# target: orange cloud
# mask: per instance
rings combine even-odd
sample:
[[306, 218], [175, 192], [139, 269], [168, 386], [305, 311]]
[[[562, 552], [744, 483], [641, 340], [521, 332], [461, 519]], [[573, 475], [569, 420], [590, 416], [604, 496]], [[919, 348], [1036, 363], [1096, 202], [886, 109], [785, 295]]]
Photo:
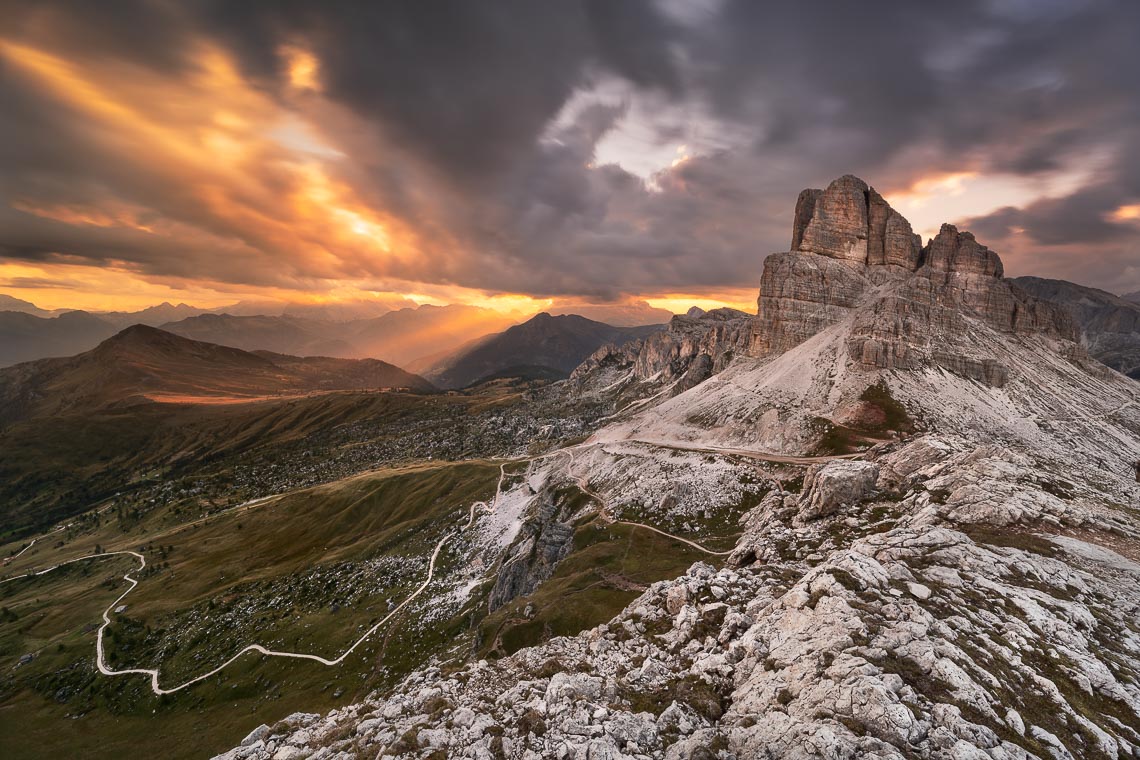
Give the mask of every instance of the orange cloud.
[[[278, 100], [244, 79], [235, 62], [219, 47], [202, 41], [196, 49], [192, 67], [179, 77], [111, 60], [80, 61], [39, 46], [0, 38], [0, 57], [14, 74], [36, 84], [51, 100], [72, 112], [87, 151], [116, 174], [116, 185], [104, 188], [96, 171], [91, 187], [67, 187], [62, 200], [59, 187], [21, 187], [9, 204], [16, 210], [56, 225], [43, 228], [54, 234], [60, 224], [90, 233], [53, 236], [73, 245], [45, 252], [39, 264], [0, 263], [0, 288], [18, 287], [22, 295], [48, 308], [129, 309], [171, 299], [211, 307], [243, 299], [308, 300], [314, 298], [408, 297], [419, 303], [467, 303], [521, 316], [551, 307], [552, 299], [459, 286], [456, 261], [471, 268], [527, 266], [523, 261], [476, 256], [414, 206], [424, 197], [430, 204], [474, 207], [479, 199], [449, 198], [426, 171], [411, 192], [419, 195], [399, 215], [384, 208], [381, 200], [363, 195], [355, 183], [362, 166], [349, 155], [384, 156], [385, 146], [322, 95], [321, 61], [305, 47], [285, 46], [278, 50], [291, 89]], [[662, 294], [650, 299], [654, 305], [682, 312], [692, 305], [751, 308], [755, 293], [745, 294]], [[647, 233], [646, 222], [630, 209], [628, 227]], [[690, 159], [682, 146], [674, 170]], [[385, 284], [379, 292], [367, 283], [379, 280]], [[498, 232], [495, 220], [485, 224]]]
[[1110, 216], [1113, 221], [1122, 222], [1134, 221], [1140, 219], [1140, 204], [1123, 205], [1116, 209]]
[[[0, 42], [0, 55], [43, 85], [57, 98], [94, 123], [105, 125], [111, 144], [102, 147], [148, 163], [148, 169], [181, 194], [184, 208], [175, 210], [205, 229], [174, 228], [154, 229], [138, 221], [148, 210], [115, 198], [102, 198], [83, 205], [59, 205], [33, 197], [19, 198], [14, 208], [68, 224], [140, 229], [200, 244], [204, 236], [226, 235], [251, 247], [249, 267], [263, 267], [270, 251], [276, 276], [310, 280], [389, 272], [396, 260], [408, 265], [419, 255], [414, 232], [406, 225], [359, 200], [348, 185], [335, 179], [329, 162], [344, 156], [322, 140], [317, 129], [253, 89], [242, 79], [232, 62], [219, 50], [203, 44], [195, 73], [180, 83], [142, 71], [79, 66], [51, 53], [11, 42]], [[311, 53], [291, 48], [283, 50], [293, 82], [298, 88], [317, 89], [319, 64]], [[163, 216], [171, 211], [162, 209], [149, 216]]]
[[11, 207], [26, 213], [72, 225], [85, 225], [103, 228], [121, 226], [151, 233], [155, 230], [141, 221], [146, 210], [137, 207], [132, 207], [125, 204], [105, 204], [103, 208], [78, 204], [47, 204], [41, 205], [26, 201], [15, 201]]
[[301, 90], [320, 90], [319, 71], [319, 61], [310, 51], [294, 46], [283, 46], [279, 53], [285, 60], [290, 83], [295, 88]]

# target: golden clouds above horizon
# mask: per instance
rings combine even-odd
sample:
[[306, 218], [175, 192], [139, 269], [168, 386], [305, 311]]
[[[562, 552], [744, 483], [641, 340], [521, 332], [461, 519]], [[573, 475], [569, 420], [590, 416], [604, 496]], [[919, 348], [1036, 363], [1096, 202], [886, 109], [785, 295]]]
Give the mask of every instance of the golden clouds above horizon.
[[[306, 118], [305, 110], [276, 101], [243, 79], [233, 62], [220, 49], [203, 43], [188, 75], [177, 79], [121, 64], [80, 65], [61, 56], [23, 44], [0, 40], [0, 56], [73, 115], [77, 129], [114, 171], [128, 177], [116, 190], [101, 188], [71, 203], [37, 195], [34, 187], [24, 190], [9, 204], [16, 210], [66, 225], [149, 234], [157, 252], [164, 243], [180, 250], [225, 248], [226, 259], [218, 271], [208, 268], [195, 277], [210, 286], [239, 283], [321, 288], [319, 281], [364, 276], [392, 276], [399, 268], [413, 270], [418, 251], [417, 234], [405, 224], [362, 200], [347, 182], [339, 178], [345, 155], [327, 142], [318, 125]], [[319, 92], [319, 63], [313, 54], [298, 48], [281, 49], [294, 87]], [[138, 277], [147, 275], [146, 265], [136, 267]]]
[[[347, 154], [362, 151], [359, 135], [368, 133], [323, 97], [320, 60], [307, 48], [285, 45], [277, 51], [290, 88], [276, 98], [243, 77], [236, 64], [221, 48], [204, 42], [197, 46], [190, 66], [177, 77], [117, 61], [79, 61], [51, 50], [0, 38], [0, 58], [58, 108], [97, 163], [91, 186], [23, 186], [9, 206], [65, 240], [82, 241], [87, 256], [50, 251], [38, 261], [0, 261], [0, 288], [49, 308], [135, 309], [163, 301], [180, 301], [211, 308], [243, 300], [306, 302], [397, 298], [421, 304], [464, 303], [514, 315], [532, 314], [560, 303], [590, 302], [465, 287], [446, 272], [449, 261], [469, 254], [436, 228], [415, 227], [359, 192], [350, 179], [360, 164]], [[681, 312], [697, 302], [708, 308], [737, 303], [737, 299], [667, 293], [656, 300]], [[367, 144], [363, 155], [383, 156], [384, 145]], [[114, 176], [114, 184], [101, 182], [100, 171]], [[679, 150], [678, 165], [689, 157]]]

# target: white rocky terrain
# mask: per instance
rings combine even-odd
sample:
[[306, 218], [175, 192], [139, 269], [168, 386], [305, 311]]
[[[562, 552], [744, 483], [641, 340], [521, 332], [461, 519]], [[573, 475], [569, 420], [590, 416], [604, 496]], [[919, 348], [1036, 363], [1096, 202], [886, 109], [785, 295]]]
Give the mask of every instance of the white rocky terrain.
[[796, 207], [792, 250], [766, 260], [757, 315], [691, 313], [659, 336], [596, 352], [565, 384], [569, 392], [614, 398], [614, 417], [583, 444], [533, 461], [480, 528], [506, 558], [493, 573], [514, 594], [542, 581], [542, 573], [510, 576], [502, 569], [524, 553], [558, 563], [557, 536], [547, 524], [574, 517], [548, 511], [541, 526], [527, 524], [526, 497], [574, 484], [610, 519], [632, 519], [699, 536], [699, 524], [745, 503], [735, 548], [695, 564], [681, 577], [653, 584], [613, 620], [574, 636], [556, 638], [495, 661], [433, 661], [388, 691], [325, 715], [296, 714], [252, 732], [227, 758], [467, 757], [472, 758], [994, 758], [1140, 758], [1140, 483], [1140, 393], [1135, 382], [1088, 358], [1067, 315], [1010, 285], [997, 255], [949, 225], [924, 247], [873, 188], [845, 176], [825, 190], [804, 191]]

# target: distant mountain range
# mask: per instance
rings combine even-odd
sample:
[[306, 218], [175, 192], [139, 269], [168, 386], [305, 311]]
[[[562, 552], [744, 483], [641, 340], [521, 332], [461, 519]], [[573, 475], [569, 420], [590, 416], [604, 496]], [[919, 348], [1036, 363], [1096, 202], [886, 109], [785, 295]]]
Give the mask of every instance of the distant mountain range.
[[667, 309], [657, 308], [644, 301], [630, 303], [604, 304], [576, 304], [553, 306], [544, 311], [555, 316], [571, 314], [619, 327], [634, 327], [652, 324], [665, 324], [673, 317], [673, 313]]
[[543, 379], [560, 379], [569, 376], [570, 372], [600, 347], [609, 343], [622, 343], [660, 331], [664, 326], [618, 327], [573, 315], [552, 316], [546, 313], [540, 313], [526, 322], [489, 337], [443, 360], [435, 367], [424, 371], [425, 375], [442, 388], [460, 388], [484, 380], [507, 376]]
[[114, 334], [119, 329], [109, 321], [83, 311], [74, 311], [55, 316], [40, 316], [20, 311], [0, 311], [0, 367], [48, 357], [68, 356], [88, 350]]
[[334, 335], [333, 325], [303, 318], [286, 316], [236, 316], [228, 314], [203, 314], [162, 325], [162, 329], [185, 338], [251, 351], [264, 350], [301, 356], [353, 357], [356, 349], [347, 341]]
[[[340, 317], [362, 313], [363, 306], [352, 305], [338, 312], [302, 305], [277, 314], [242, 314], [216, 313], [186, 305], [165, 303], [137, 312], [92, 313], [81, 311], [50, 313], [22, 300], [8, 297], [0, 303], [14, 310], [0, 312], [0, 367], [51, 357], [71, 356], [91, 349], [131, 324], [149, 325], [188, 339], [247, 351], [266, 351], [295, 356], [320, 356], [345, 359], [377, 359], [435, 378], [443, 387], [456, 388], [493, 376], [557, 379], [565, 377], [584, 359], [605, 343], [621, 343], [660, 330], [660, 326], [619, 326], [574, 315], [540, 314], [521, 326], [510, 316], [491, 309], [465, 305], [427, 305], [395, 309], [376, 316], [345, 321], [313, 318], [312, 314]], [[660, 316], [663, 323], [670, 313], [642, 304], [597, 307], [621, 320]], [[268, 308], [273, 304], [237, 304], [238, 310]]]
[[316, 355], [346, 358], [378, 358], [404, 367], [426, 357], [456, 350], [473, 339], [497, 332], [513, 324], [513, 319], [493, 310], [463, 305], [436, 306], [425, 305], [392, 311], [375, 318], [336, 323], [289, 315], [271, 316], [237, 316], [226, 314], [204, 314], [163, 325], [163, 329], [185, 337], [250, 350], [270, 350], [296, 355]]
[[379, 316], [343, 322], [316, 319], [298, 314], [260, 315], [217, 314], [181, 304], [164, 304], [137, 312], [92, 313], [72, 310], [56, 315], [16, 299], [0, 302], [0, 307], [11, 306], [14, 310], [0, 310], [0, 367], [42, 358], [68, 356], [90, 349], [128, 325], [139, 324], [154, 326], [185, 337], [247, 350], [268, 350], [292, 355], [349, 358], [375, 358], [402, 366], [455, 351], [467, 343], [515, 324], [516, 320], [495, 310], [463, 305], [409, 307], [387, 312]]
[[131, 403], [151, 401], [220, 403], [318, 391], [399, 388], [426, 391], [434, 389], [428, 381], [383, 361], [290, 356], [261, 351], [253, 352], [192, 340], [152, 327], [137, 324], [118, 333], [91, 350], [69, 358], [43, 359], [0, 370], [0, 423], [26, 418], [90, 411]]
[[208, 313], [209, 311], [182, 303], [174, 305], [167, 302], [134, 312], [99, 312], [94, 315], [121, 328], [137, 324], [152, 326], [159, 326], [166, 323]]
[[48, 317], [53, 316], [58, 312], [42, 309], [32, 303], [6, 294], [0, 293], [0, 312], [10, 311], [13, 312], [18, 312], [40, 317]]
[[1018, 286], [1038, 298], [1061, 305], [1072, 315], [1079, 329], [1081, 342], [1093, 357], [1105, 364], [1135, 379], [1140, 379], [1140, 294], [1119, 297], [1105, 291], [1068, 282], [1027, 276], [1012, 279]]
[[[645, 303], [579, 306], [582, 311], [606, 315], [610, 322], [594, 320], [580, 314], [542, 313], [521, 324], [499, 311], [466, 305], [426, 305], [392, 309], [383, 302], [353, 302], [345, 304], [292, 304], [244, 302], [227, 307], [238, 313], [218, 313], [183, 304], [164, 303], [136, 312], [47, 311], [19, 298], [0, 294], [0, 367], [48, 357], [70, 356], [90, 349], [131, 324], [151, 325], [184, 338], [248, 351], [268, 351], [286, 355], [357, 359], [372, 358], [407, 369], [444, 388], [461, 388], [484, 380], [507, 376], [551, 380], [562, 379], [598, 349], [608, 344], [618, 345], [663, 330], [669, 313]], [[1060, 280], [1023, 277], [1012, 280], [1023, 290], [1043, 300], [1060, 304], [1072, 315], [1090, 355], [1120, 372], [1140, 380], [1140, 292], [1122, 296]], [[630, 325], [631, 320], [659, 318], [660, 324]], [[253, 313], [260, 309], [279, 313]]]

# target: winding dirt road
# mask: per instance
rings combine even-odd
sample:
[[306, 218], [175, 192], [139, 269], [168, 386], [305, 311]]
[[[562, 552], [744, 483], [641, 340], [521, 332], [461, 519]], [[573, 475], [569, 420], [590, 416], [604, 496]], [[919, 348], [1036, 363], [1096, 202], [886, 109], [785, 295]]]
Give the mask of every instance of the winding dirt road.
[[34, 545], [39, 538], [33, 538], [26, 546], [17, 553], [3, 560], [5, 565], [18, 558]]
[[[146, 675], [150, 677], [152, 693], [159, 696], [180, 691], [209, 678], [250, 652], [255, 652], [265, 656], [309, 660], [328, 666], [338, 665], [378, 630], [424, 592], [433, 580], [437, 558], [447, 542], [471, 527], [474, 522], [478, 507], [488, 508], [486, 502], [473, 502], [470, 508], [468, 520], [464, 526], [442, 538], [436, 545], [430, 558], [427, 576], [420, 586], [384, 617], [365, 632], [350, 646], [337, 657], [332, 659], [306, 653], [274, 650], [259, 644], [248, 645], [217, 667], [192, 679], [171, 688], [163, 688], [159, 681], [158, 669], [134, 668], [116, 670], [107, 666], [105, 660], [104, 634], [111, 621], [111, 611], [136, 588], [139, 581], [131, 575], [146, 568], [146, 559], [142, 554], [127, 550], [88, 555], [57, 564], [51, 567], [0, 581], [4, 583], [47, 574], [60, 567], [82, 561], [117, 556], [130, 555], [139, 561], [138, 568], [121, 576], [131, 585], [106, 607], [102, 615], [103, 622], [97, 631], [96, 650], [96, 665], [100, 673], [107, 676]], [[505, 476], [505, 462], [500, 468], [500, 476], [494, 500], [496, 506]]]
[[591, 445], [602, 445], [588, 443], [560, 450], [555, 453], [565, 453], [568, 457], [566, 472], [568, 477], [573, 480], [584, 493], [598, 503], [601, 508], [601, 517], [611, 523], [622, 524], [644, 528], [687, 545], [711, 556], [728, 556], [732, 550], [720, 551], [709, 549], [694, 541], [672, 534], [650, 525], [633, 521], [621, 520], [615, 520], [610, 513], [609, 506], [604, 498], [589, 487], [586, 476], [574, 476], [572, 469], [575, 462], [573, 453], [573, 449]]
[[667, 448], [675, 450], [738, 456], [766, 462], [799, 465], [807, 465], [838, 460], [848, 460], [860, 458], [867, 452], [856, 452], [848, 454], [809, 456], [787, 455], [759, 450], [729, 447], [688, 445], [683, 442], [632, 438], [624, 441], [614, 441], [614, 443], [626, 442], [633, 443], [640, 443], [661, 448]]
[[[732, 550], [718, 551], [647, 524], [624, 520], [615, 520], [610, 516], [608, 504], [602, 496], [590, 488], [586, 476], [574, 476], [575, 449], [602, 444], [588, 442], [520, 460], [510, 460], [499, 464], [500, 474], [491, 504], [480, 501], [471, 504], [467, 524], [443, 537], [435, 546], [430, 559], [426, 578], [412, 593], [334, 659], [308, 653], [274, 650], [257, 643], [247, 645], [214, 669], [172, 687], [163, 688], [158, 669], [146, 668], [113, 669], [106, 664], [104, 635], [111, 622], [111, 613], [140, 583], [132, 574], [146, 569], [146, 558], [140, 553], [128, 550], [112, 551], [78, 557], [41, 570], [1, 580], [0, 584], [47, 574], [61, 567], [83, 561], [129, 555], [138, 561], [138, 567], [121, 576], [130, 586], [104, 609], [96, 641], [96, 667], [105, 676], [149, 675], [151, 690], [156, 695], [172, 694], [212, 677], [247, 654], [253, 652], [264, 656], [306, 660], [329, 666], [339, 665], [378, 630], [424, 593], [433, 580], [437, 561], [441, 551], [449, 541], [473, 526], [478, 507], [493, 512], [498, 508], [508, 464], [535, 461], [565, 455], [567, 459], [566, 474], [587, 495], [599, 504], [603, 518], [610, 522], [643, 528], [684, 544], [711, 556], [728, 556]], [[736, 455], [780, 463], [801, 464], [855, 457], [851, 455], [823, 457], [794, 457], [733, 448], [686, 446], [680, 443], [648, 440], [633, 440], [652, 446], [710, 453]], [[284, 493], [252, 500], [225, 512], [230, 514], [265, 505], [279, 499]], [[211, 515], [177, 527], [184, 528], [218, 516]], [[15, 559], [32, 547], [38, 539], [33, 539], [23, 550], [9, 559]]]
[[656, 533], [687, 545], [709, 555], [716, 556], [727, 556], [731, 554], [733, 550], [716, 551], [705, 547], [693, 541], [664, 531], [649, 525], [641, 523], [623, 520], [615, 520], [615, 524], [621, 524], [644, 528]]

